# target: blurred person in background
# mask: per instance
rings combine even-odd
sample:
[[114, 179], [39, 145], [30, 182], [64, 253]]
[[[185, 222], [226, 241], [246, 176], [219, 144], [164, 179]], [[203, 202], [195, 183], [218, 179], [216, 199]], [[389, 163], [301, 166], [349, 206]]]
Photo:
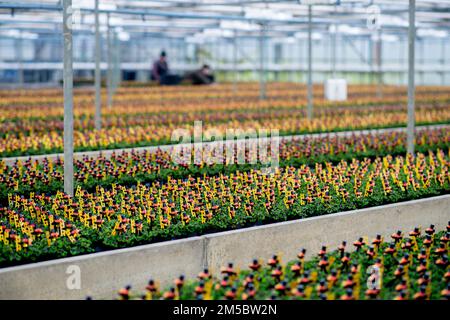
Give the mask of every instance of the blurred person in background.
[[205, 64], [201, 68], [190, 73], [186, 75], [186, 79], [189, 79], [192, 83], [194, 85], [205, 85], [212, 84], [215, 82], [215, 78], [213, 73], [212, 70], [209, 65]]
[[155, 81], [159, 82], [160, 85], [175, 85], [179, 84], [182, 80], [180, 76], [172, 74], [170, 72], [167, 60], [166, 51], [162, 50], [158, 60], [154, 62], [151, 75], [151, 79]]
[[159, 59], [154, 62], [152, 70], [151, 77], [152, 80], [160, 82], [163, 77], [168, 74], [169, 70], [169, 66], [168, 65], [166, 56], [166, 52], [163, 50], [160, 55]]

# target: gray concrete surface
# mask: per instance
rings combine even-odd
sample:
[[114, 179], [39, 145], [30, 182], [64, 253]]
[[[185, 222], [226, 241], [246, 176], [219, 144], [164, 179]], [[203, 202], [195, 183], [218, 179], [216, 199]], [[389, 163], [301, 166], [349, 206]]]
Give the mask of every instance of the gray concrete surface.
[[347, 241], [347, 249], [354, 249], [352, 243], [360, 237], [366, 236], [371, 240], [378, 234], [382, 235], [385, 239], [391, 241], [390, 235], [399, 229], [407, 233], [417, 226], [427, 227], [432, 223], [440, 230], [444, 230], [450, 218], [450, 195], [438, 197], [351, 211], [280, 223], [216, 234], [208, 236], [207, 261], [212, 270], [217, 270], [229, 261], [241, 268], [246, 268], [253, 258], [263, 258], [265, 262], [274, 254], [280, 254], [284, 262], [294, 259], [301, 248], [307, 248], [307, 258], [318, 253], [322, 245], [326, 245], [330, 250], [335, 250], [342, 241]]
[[[163, 286], [170, 285], [175, 277], [183, 273], [188, 277], [193, 277], [207, 265], [216, 275], [227, 262], [234, 262], [237, 267], [246, 268], [251, 259], [256, 257], [267, 259], [273, 254], [280, 254], [284, 262], [294, 259], [301, 248], [306, 247], [308, 256], [316, 254], [322, 245], [327, 245], [332, 251], [344, 240], [349, 242], [348, 248], [352, 249], [352, 243], [360, 236], [368, 236], [370, 240], [378, 233], [387, 239], [398, 229], [408, 232], [416, 226], [427, 227], [430, 223], [435, 224], [438, 230], [443, 230], [450, 219], [450, 194], [437, 197], [327, 215], [213, 234], [185, 239], [62, 259], [16, 267], [0, 269], [0, 299], [82, 299], [87, 295], [91, 295], [95, 298], [113, 298], [120, 287], [130, 284], [138, 291], [142, 291], [150, 277], [157, 279]], [[70, 275], [66, 274], [67, 268], [74, 265], [79, 266], [81, 273], [81, 290], [68, 290], [66, 284]]]
[[[67, 258], [15, 267], [0, 269], [0, 299], [84, 299], [88, 294], [96, 298], [109, 299], [116, 298], [117, 291], [126, 285], [130, 284], [137, 288], [145, 288], [148, 280], [152, 277], [167, 284], [175, 275], [184, 274], [190, 277], [196, 276], [201, 268], [203, 259], [203, 239], [196, 237], [186, 239], [141, 246]], [[71, 265], [79, 268], [81, 278], [80, 289], [69, 290], [66, 282], [72, 283], [70, 276], [75, 273], [70, 269]]]

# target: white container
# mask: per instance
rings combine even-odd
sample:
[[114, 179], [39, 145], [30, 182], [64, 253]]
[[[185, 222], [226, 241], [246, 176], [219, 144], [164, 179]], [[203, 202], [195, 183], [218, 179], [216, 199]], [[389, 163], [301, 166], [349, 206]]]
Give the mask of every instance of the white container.
[[347, 100], [347, 81], [344, 79], [329, 79], [325, 81], [324, 88], [325, 99], [329, 100], [330, 101], [343, 101]]

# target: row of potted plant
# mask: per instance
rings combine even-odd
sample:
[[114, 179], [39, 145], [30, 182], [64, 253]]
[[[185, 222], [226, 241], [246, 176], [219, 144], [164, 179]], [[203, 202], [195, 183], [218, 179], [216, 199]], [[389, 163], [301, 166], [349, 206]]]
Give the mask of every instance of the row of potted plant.
[[[417, 227], [406, 234], [400, 231], [394, 232], [388, 240], [379, 235], [372, 239], [361, 237], [352, 243], [343, 242], [335, 250], [324, 245], [318, 253], [310, 253], [300, 247], [296, 259], [284, 264], [278, 254], [265, 261], [261, 259], [253, 259], [245, 270], [240, 270], [231, 263], [221, 269], [219, 274], [213, 274], [207, 268], [200, 272], [196, 278], [189, 279], [182, 275], [174, 279], [173, 285], [161, 288], [155, 279], [150, 279], [141, 292], [128, 285], [118, 291], [117, 299], [123, 300], [289, 300], [450, 300], [450, 264], [448, 259], [450, 235], [450, 221], [445, 231], [437, 232], [433, 224], [424, 230]], [[306, 253], [313, 257], [306, 259]]]
[[[345, 136], [341, 137], [331, 134], [320, 137], [306, 138], [281, 139], [277, 150], [278, 154], [272, 153], [272, 148], [268, 144], [266, 159], [263, 158], [263, 151], [246, 144], [242, 160], [237, 157], [242, 150], [235, 145], [231, 152], [226, 148], [219, 149], [220, 144], [213, 149], [206, 144], [197, 160], [198, 151], [194, 152], [194, 147], [189, 148], [190, 156], [182, 161], [176, 158], [174, 147], [164, 151], [158, 148], [155, 152], [130, 150], [114, 153], [108, 158], [101, 155], [96, 157], [84, 157], [75, 161], [75, 184], [88, 191], [94, 191], [98, 185], [109, 189], [113, 183], [125, 186], [131, 186], [138, 183], [166, 182], [168, 177], [181, 178], [189, 176], [198, 177], [247, 171], [263, 167], [273, 158], [278, 160], [281, 167], [289, 166], [298, 167], [305, 164], [312, 166], [318, 163], [337, 163], [342, 160], [348, 161], [370, 157], [406, 154], [406, 132], [375, 132], [370, 134]], [[61, 157], [54, 160], [44, 159], [40, 162], [31, 158], [23, 162], [19, 161], [11, 165], [7, 165], [0, 160], [0, 204], [6, 204], [8, 194], [28, 196], [32, 192], [37, 193], [54, 194], [59, 190], [63, 190], [63, 178], [64, 166]], [[439, 149], [447, 151], [450, 143], [450, 130], [446, 128], [420, 130], [416, 131], [416, 151], [421, 152], [435, 151]]]
[[109, 190], [98, 186], [95, 192], [90, 193], [78, 187], [73, 198], [59, 192], [55, 195], [37, 194], [31, 193], [28, 198], [8, 194], [8, 205], [0, 209], [0, 265], [4, 266], [116, 248], [136, 245], [267, 223], [296, 219], [438, 195], [448, 193], [450, 189], [449, 158], [443, 151], [431, 152], [427, 155], [419, 154], [414, 157], [389, 156], [382, 158], [346, 161], [342, 161], [337, 164], [316, 164], [314, 168], [304, 165], [297, 167], [286, 167], [269, 172], [262, 170], [253, 170], [222, 175], [179, 179], [169, 178], [166, 183], [155, 182], [127, 187], [113, 184]]

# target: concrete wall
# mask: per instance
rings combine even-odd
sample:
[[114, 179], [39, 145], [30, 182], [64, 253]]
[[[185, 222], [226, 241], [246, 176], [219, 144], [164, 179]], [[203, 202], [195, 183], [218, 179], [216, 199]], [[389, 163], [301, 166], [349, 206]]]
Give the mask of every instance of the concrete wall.
[[[0, 270], [0, 299], [81, 299], [90, 294], [95, 298], [115, 298], [117, 290], [130, 283], [138, 292], [142, 290], [150, 277], [157, 279], [163, 285], [169, 285], [180, 273], [192, 278], [207, 265], [215, 274], [228, 262], [234, 262], [237, 267], [245, 268], [254, 257], [268, 259], [273, 253], [282, 254], [283, 261], [293, 260], [301, 247], [307, 248], [309, 256], [316, 254], [322, 245], [327, 245], [331, 249], [335, 249], [344, 239], [351, 243], [361, 236], [366, 236], [370, 239], [379, 233], [387, 239], [398, 229], [407, 232], [416, 226], [426, 227], [433, 222], [440, 231], [444, 229], [450, 219], [450, 195], [328, 215], [244, 229], [137, 247], [37, 263]], [[69, 266], [79, 266], [81, 274], [81, 290], [68, 290], [66, 284], [70, 275], [66, 273]]]

